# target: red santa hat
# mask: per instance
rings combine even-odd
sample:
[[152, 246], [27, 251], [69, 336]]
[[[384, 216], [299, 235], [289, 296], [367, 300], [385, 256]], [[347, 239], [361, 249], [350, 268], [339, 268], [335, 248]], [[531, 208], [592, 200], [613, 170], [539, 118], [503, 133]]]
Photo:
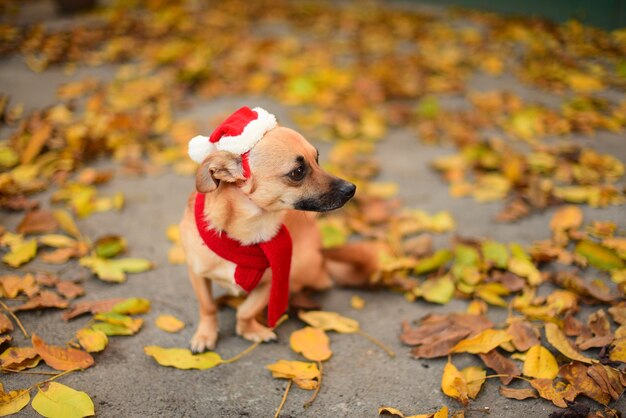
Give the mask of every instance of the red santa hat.
[[242, 162], [244, 166], [244, 174], [247, 178], [249, 174], [249, 169], [247, 165], [247, 154], [266, 133], [277, 126], [276, 117], [258, 106], [252, 109], [246, 107], [242, 107], [229, 116], [222, 124], [217, 127], [209, 137], [199, 135], [191, 139], [188, 144], [188, 153], [192, 160], [198, 163], [202, 163], [207, 156], [216, 150], [222, 150], [231, 152], [242, 156]]

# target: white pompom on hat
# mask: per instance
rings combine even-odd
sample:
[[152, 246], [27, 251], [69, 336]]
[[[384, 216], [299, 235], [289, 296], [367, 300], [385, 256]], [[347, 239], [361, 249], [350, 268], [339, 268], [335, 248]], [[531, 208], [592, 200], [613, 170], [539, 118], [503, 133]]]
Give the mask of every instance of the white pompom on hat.
[[259, 107], [251, 109], [247, 107], [242, 107], [229, 116], [225, 121], [214, 130], [210, 137], [203, 136], [199, 135], [191, 139], [188, 144], [188, 153], [191, 159], [198, 163], [202, 163], [208, 155], [216, 150], [222, 150], [231, 152], [240, 155], [247, 154], [266, 133], [277, 126], [277, 122], [274, 115]]

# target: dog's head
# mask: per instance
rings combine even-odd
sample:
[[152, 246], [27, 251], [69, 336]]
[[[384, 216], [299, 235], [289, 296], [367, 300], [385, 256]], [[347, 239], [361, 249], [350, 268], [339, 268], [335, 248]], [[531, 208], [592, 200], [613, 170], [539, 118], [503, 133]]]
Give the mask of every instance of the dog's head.
[[264, 210], [275, 211], [290, 209], [324, 212], [340, 208], [355, 194], [356, 185], [326, 173], [318, 164], [318, 152], [304, 137], [294, 130], [283, 127], [276, 127], [266, 133], [263, 137], [249, 152], [250, 175], [246, 179], [242, 162], [242, 156], [225, 151], [214, 151], [206, 157], [198, 169], [196, 177], [196, 189], [202, 193], [212, 192], [221, 187], [238, 187], [255, 204]]

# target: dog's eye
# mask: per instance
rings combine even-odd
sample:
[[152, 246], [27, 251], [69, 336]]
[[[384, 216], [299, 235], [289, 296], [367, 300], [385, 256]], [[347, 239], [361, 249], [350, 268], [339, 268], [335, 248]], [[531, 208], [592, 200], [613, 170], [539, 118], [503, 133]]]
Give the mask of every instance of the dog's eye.
[[289, 177], [293, 180], [295, 181], [299, 181], [303, 179], [305, 174], [305, 170], [304, 167], [300, 166], [289, 173]]

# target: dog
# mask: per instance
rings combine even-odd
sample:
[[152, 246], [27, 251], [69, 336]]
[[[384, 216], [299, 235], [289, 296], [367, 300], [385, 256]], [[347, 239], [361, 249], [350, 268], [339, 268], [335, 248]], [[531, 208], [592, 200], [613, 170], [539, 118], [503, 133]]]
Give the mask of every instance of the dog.
[[[181, 241], [187, 261], [189, 276], [199, 304], [199, 323], [190, 343], [191, 350], [196, 353], [214, 349], [218, 338], [218, 309], [212, 295], [212, 281], [234, 294], [241, 294], [243, 289], [236, 279], [240, 265], [219, 254], [224, 237], [233, 245], [251, 248], [271, 241], [282, 233], [291, 240], [291, 248], [279, 249], [279, 257], [291, 252], [288, 270], [289, 290], [296, 293], [304, 288], [319, 290], [330, 288], [333, 284], [322, 249], [321, 234], [316, 225], [314, 212], [326, 212], [340, 208], [354, 196], [356, 189], [354, 184], [325, 172], [319, 165], [319, 152], [299, 132], [277, 124], [273, 115], [260, 108], [250, 109], [246, 107], [240, 109], [224, 121], [209, 137], [195, 137], [189, 144], [190, 156], [200, 163], [196, 175], [196, 191], [190, 195], [180, 225]], [[268, 341], [277, 339], [273, 331], [255, 319], [270, 302], [269, 312], [275, 292], [273, 256], [268, 255], [271, 268], [266, 268], [236, 312], [236, 333], [249, 341]], [[219, 244], [216, 250], [205, 238], [207, 233]], [[285, 307], [286, 301], [282, 301], [281, 311]]]

